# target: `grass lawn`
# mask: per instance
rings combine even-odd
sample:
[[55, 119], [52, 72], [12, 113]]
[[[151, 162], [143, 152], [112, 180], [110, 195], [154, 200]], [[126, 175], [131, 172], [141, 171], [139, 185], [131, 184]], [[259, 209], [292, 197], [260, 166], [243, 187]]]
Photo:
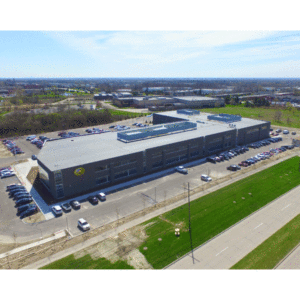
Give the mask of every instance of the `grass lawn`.
[[275, 267], [290, 251], [300, 243], [300, 215], [298, 215], [269, 238], [261, 244], [231, 268], [232, 269], [271, 269]]
[[111, 114], [112, 115], [123, 115], [134, 118], [137, 117], [139, 117], [149, 115], [149, 113], [138, 113], [130, 112], [119, 110], [108, 109], [108, 110]]
[[[295, 109], [290, 111], [291, 110], [280, 108], [269, 108], [255, 107], [253, 108], [245, 107], [242, 105], [235, 106], [231, 105], [226, 105], [226, 107], [218, 108], [214, 108], [200, 109], [204, 112], [215, 113], [219, 113], [238, 114], [243, 117], [255, 119], [259, 119], [263, 120], [270, 121], [272, 125], [283, 126], [287, 127], [300, 128], [300, 111]], [[276, 111], [278, 111], [279, 109], [282, 113], [281, 122], [274, 121], [274, 116]], [[288, 118], [290, 119], [290, 123], [288, 123]]]
[[99, 258], [95, 260], [92, 259], [90, 255], [86, 255], [80, 258], [76, 259], [75, 260], [74, 255], [69, 255], [69, 256], [54, 262], [46, 266], [41, 268], [42, 269], [134, 269], [134, 268], [123, 261], [118, 261], [114, 263], [112, 263], [104, 258]]
[[4, 111], [6, 112], [1, 112], [0, 114], [0, 118], [1, 117], [8, 113], [8, 111]]
[[[223, 188], [203, 197], [191, 202], [191, 223], [193, 247], [199, 246], [265, 205], [296, 186], [300, 184], [299, 167], [299, 157], [296, 156], [292, 158]], [[148, 262], [156, 269], [161, 269], [191, 250], [188, 228], [188, 204], [184, 205], [149, 221], [154, 223], [146, 229], [148, 237], [144, 244], [141, 245], [139, 249], [145, 256]], [[175, 236], [174, 231], [176, 227], [181, 228], [181, 234], [179, 238]], [[147, 250], [143, 249], [147, 246]], [[162, 239], [160, 242], [158, 238]]]

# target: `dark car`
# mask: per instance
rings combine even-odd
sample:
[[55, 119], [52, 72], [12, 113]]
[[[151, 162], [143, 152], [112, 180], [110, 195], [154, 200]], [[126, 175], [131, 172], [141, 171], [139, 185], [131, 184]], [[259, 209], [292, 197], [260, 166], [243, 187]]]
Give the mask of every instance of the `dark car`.
[[29, 216], [33, 214], [37, 211], [36, 208], [30, 208], [25, 211], [23, 211], [20, 215], [20, 217], [21, 219], [25, 217]]
[[23, 185], [15, 185], [11, 186], [7, 186], [7, 190], [10, 192], [13, 192], [14, 191], [26, 189]]
[[23, 188], [21, 188], [9, 190], [9, 196], [12, 196], [18, 193], [24, 192], [28, 192], [27, 191], [25, 187]]
[[28, 200], [30, 199], [31, 201], [33, 199], [32, 196], [26, 195], [23, 195], [19, 196], [13, 199], [14, 201], [25, 200], [25, 199]]
[[292, 135], [296, 135], [296, 132], [294, 131], [293, 130]]
[[97, 197], [95, 196], [90, 196], [87, 198], [88, 200], [91, 204], [98, 204], [99, 201]]
[[216, 163], [216, 161], [214, 157], [208, 157], [206, 160], [209, 162]]
[[21, 199], [17, 201], [16, 200], [15, 204], [17, 207], [22, 205], [27, 204], [33, 201], [31, 200], [33, 199]]
[[227, 171], [228, 170], [234, 171], [241, 170], [241, 166], [240, 168], [238, 165], [231, 165], [227, 167]]
[[18, 191], [14, 193], [10, 193], [15, 197], [16, 197], [20, 195], [30, 195], [30, 193], [25, 189]]
[[20, 206], [17, 208], [17, 212], [20, 213], [27, 210], [27, 209], [31, 208], [35, 208], [37, 211], [37, 206], [34, 204], [27, 204]]
[[70, 206], [71, 205], [73, 209], [79, 209], [81, 206], [79, 202], [75, 200], [74, 200], [70, 202]]
[[108, 127], [111, 129], [116, 127], [113, 125]]
[[6, 190], [9, 191], [14, 189], [17, 188], [24, 187], [22, 185], [18, 184], [11, 184], [7, 186], [6, 185]]
[[70, 212], [71, 210], [71, 205], [68, 203], [63, 204], [61, 205], [62, 209], [66, 212]]

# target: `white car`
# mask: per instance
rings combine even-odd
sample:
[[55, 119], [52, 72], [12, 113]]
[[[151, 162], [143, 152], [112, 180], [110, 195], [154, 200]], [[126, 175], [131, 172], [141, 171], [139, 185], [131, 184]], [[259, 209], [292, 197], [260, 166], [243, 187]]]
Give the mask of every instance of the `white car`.
[[96, 195], [96, 196], [98, 199], [103, 201], [106, 200], [106, 196], [105, 193], [101, 192]]
[[205, 181], [209, 182], [207, 181], [212, 181], [212, 178], [207, 175], [203, 174], [201, 176], [201, 180]]
[[89, 224], [85, 219], [81, 218], [78, 220], [78, 226], [84, 231], [88, 230], [90, 229], [90, 225]]
[[52, 210], [55, 215], [55, 216], [59, 216], [62, 215], [62, 208], [58, 205], [56, 205], [52, 207]]
[[31, 140], [37, 137], [34, 135], [30, 135], [32, 136], [29, 136], [25, 139], [27, 140]]
[[175, 168], [176, 171], [183, 174], [188, 174], [188, 170], [182, 166], [179, 166]]
[[283, 130], [283, 134], [289, 134], [289, 131], [287, 130]]

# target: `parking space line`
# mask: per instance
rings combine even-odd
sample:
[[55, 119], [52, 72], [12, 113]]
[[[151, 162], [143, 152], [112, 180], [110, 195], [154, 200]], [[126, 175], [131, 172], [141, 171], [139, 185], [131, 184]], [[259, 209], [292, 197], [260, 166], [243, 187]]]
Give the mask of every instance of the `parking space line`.
[[288, 205], [281, 209], [281, 211], [282, 211], [286, 208], [290, 206], [292, 204], [288, 204]]
[[217, 256], [223, 252], [224, 251], [228, 249], [230, 247], [227, 247], [225, 248], [217, 254], [215, 255]]
[[262, 225], [264, 224], [262, 223], [260, 224], [253, 229], [256, 229]]

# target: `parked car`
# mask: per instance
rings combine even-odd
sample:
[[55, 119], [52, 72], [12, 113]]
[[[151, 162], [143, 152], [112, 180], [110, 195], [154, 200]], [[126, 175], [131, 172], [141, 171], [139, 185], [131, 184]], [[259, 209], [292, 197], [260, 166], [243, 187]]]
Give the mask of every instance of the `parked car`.
[[71, 205], [73, 209], [78, 209], [82, 206], [81, 205], [78, 201], [74, 200], [70, 202], [70, 206]]
[[179, 166], [175, 168], [176, 171], [183, 174], [188, 174], [188, 170], [182, 166]]
[[28, 204], [32, 202], [32, 199], [20, 199], [15, 202], [16, 207], [26, 204]]
[[106, 197], [105, 193], [101, 192], [96, 195], [96, 196], [99, 200], [104, 201], [106, 200]]
[[293, 130], [292, 135], [296, 135], [296, 132], [294, 131]]
[[36, 155], [32, 155], [32, 160], [37, 160], [37, 156]]
[[212, 178], [207, 175], [203, 174], [201, 176], [201, 180], [208, 182], [213, 180], [212, 179]]
[[63, 205], [61, 206], [64, 211], [66, 212], [70, 212], [71, 210], [71, 205], [68, 203], [63, 203], [65, 204], [61, 204]]
[[9, 196], [14, 196], [15, 194], [23, 192], [26, 193], [27, 191], [25, 187], [19, 187], [21, 188], [17, 188], [10, 190], [9, 191]]
[[95, 196], [90, 196], [87, 198], [88, 200], [91, 204], [98, 204], [99, 201], [97, 197]]
[[281, 129], [277, 129], [276, 132], [276, 133], [280, 133], [282, 130]]
[[35, 208], [37, 211], [37, 206], [34, 204], [27, 204], [20, 206], [17, 208], [17, 212], [20, 213], [27, 210], [27, 209], [31, 208]]
[[1, 179], [2, 179], [10, 177], [15, 176], [15, 173], [11, 172], [13, 173], [8, 173], [1, 175]]
[[35, 138], [36, 138], [36, 135], [33, 135], [29, 136], [25, 139], [30, 141]]
[[234, 171], [241, 170], [241, 166], [240, 168], [238, 165], [231, 165], [227, 167], [227, 171], [228, 170]]
[[36, 208], [32, 208], [34, 207], [30, 208], [20, 214], [20, 217], [21, 219], [31, 215], [35, 213], [37, 211]]
[[55, 216], [61, 216], [63, 214], [62, 209], [59, 205], [56, 205], [52, 207], [52, 210]]
[[14, 185], [16, 186], [8, 187], [7, 186], [7, 190], [9, 193], [21, 190], [26, 190], [26, 188], [24, 186], [20, 185]]
[[90, 228], [90, 226], [86, 220], [82, 218], [81, 217], [78, 221], [78, 227], [84, 231], [89, 230]]
[[215, 157], [208, 157], [206, 160], [209, 162], [216, 163]]
[[283, 134], [289, 134], [289, 130], [283, 130]]

